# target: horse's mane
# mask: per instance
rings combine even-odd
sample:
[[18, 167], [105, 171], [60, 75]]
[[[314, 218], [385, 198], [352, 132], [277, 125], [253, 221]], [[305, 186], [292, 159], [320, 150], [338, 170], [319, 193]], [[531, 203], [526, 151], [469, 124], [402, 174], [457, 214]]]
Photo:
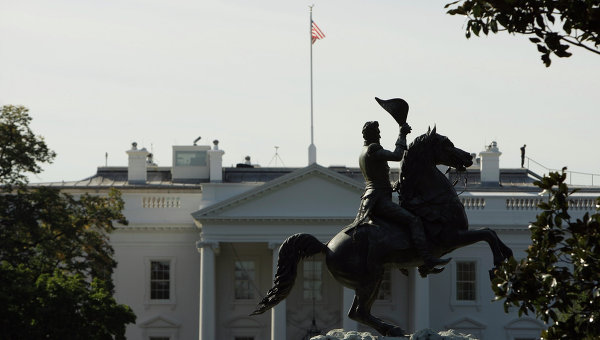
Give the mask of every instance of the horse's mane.
[[[419, 165], [423, 164], [422, 158], [423, 159], [431, 142], [436, 135], [435, 129], [415, 138], [413, 142], [408, 147], [402, 163], [400, 175], [400, 181], [402, 185], [402, 189], [401, 194], [404, 199], [408, 199], [412, 197], [415, 175], [421, 171], [421, 167]], [[409, 182], [405, 180], [409, 178]]]

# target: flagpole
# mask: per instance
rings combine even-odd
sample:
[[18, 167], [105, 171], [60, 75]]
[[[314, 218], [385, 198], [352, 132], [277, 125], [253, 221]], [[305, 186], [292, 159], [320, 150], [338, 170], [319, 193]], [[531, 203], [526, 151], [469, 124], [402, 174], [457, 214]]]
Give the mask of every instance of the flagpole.
[[310, 17], [309, 26], [309, 32], [310, 54], [310, 115], [311, 143], [309, 147], [309, 159], [308, 163], [311, 164], [316, 163], [316, 147], [314, 144], [314, 137], [313, 114], [313, 64], [312, 47], [313, 43], [312, 39], [312, 22], [313, 24], [312, 15], [312, 9], [314, 5], [310, 5], [309, 8]]

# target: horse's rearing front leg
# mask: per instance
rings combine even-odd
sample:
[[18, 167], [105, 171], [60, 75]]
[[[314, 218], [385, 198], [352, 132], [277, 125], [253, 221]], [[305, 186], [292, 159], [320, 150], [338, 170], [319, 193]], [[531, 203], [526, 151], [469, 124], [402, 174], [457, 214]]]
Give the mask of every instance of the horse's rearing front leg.
[[[493, 256], [493, 260], [494, 266], [500, 265], [505, 258], [503, 250], [500, 245], [501, 241], [500, 240], [494, 231], [488, 228], [482, 228], [478, 230], [464, 230], [458, 231], [457, 235], [455, 240], [457, 248], [463, 247], [480, 241], [484, 241], [488, 243], [492, 252]], [[506, 245], [505, 247], [510, 250]]]
[[503, 260], [513, 257], [513, 251], [499, 238], [495, 230], [490, 229], [494, 234], [496, 237], [498, 241], [498, 244], [502, 253]]

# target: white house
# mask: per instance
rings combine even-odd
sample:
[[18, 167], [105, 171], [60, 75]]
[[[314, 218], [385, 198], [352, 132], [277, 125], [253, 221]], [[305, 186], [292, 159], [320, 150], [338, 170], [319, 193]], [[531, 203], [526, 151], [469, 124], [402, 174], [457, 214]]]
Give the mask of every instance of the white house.
[[[313, 234], [324, 243], [354, 219], [364, 184], [358, 168], [325, 167], [315, 164], [302, 168], [222, 167], [223, 152], [216, 143], [212, 146], [174, 146], [172, 167], [158, 167], [148, 160], [148, 152], [134, 144], [128, 152], [128, 167], [100, 167], [95, 175], [83, 180], [48, 184], [75, 195], [87, 192], [102, 195], [112, 187], [122, 190], [129, 226], [120, 226], [111, 238], [118, 264], [114, 276], [117, 300], [132, 307], [137, 316], [137, 324], [128, 326], [127, 337], [133, 340], [232, 340], [303, 339], [313, 329], [326, 330], [337, 328], [368, 330], [345, 316], [353, 299], [353, 292], [343, 288], [328, 273], [322, 257], [316, 256], [302, 263], [292, 294], [269, 313], [252, 317], [248, 316], [271, 285], [280, 244], [290, 235], [301, 232]], [[428, 327], [439, 330], [450, 328], [488, 340], [523, 340], [536, 338], [544, 324], [530, 317], [519, 318], [515, 311], [505, 315], [501, 302], [494, 302], [487, 271], [492, 265], [492, 255], [486, 243], [480, 243], [451, 253], [453, 260], [442, 273], [424, 279], [412, 272], [405, 276], [396, 270], [388, 271], [373, 310], [375, 315], [391, 321], [410, 331]], [[537, 175], [526, 169], [499, 169], [499, 148], [495, 142], [479, 154], [479, 162], [467, 171], [468, 182], [461, 196], [472, 228], [492, 227], [519, 258], [530, 242], [527, 226], [536, 216], [539, 190], [531, 184]], [[571, 208], [574, 215], [594, 210], [594, 198], [600, 195], [600, 187], [586, 187], [576, 194]], [[396, 169], [391, 177], [399, 176]]]

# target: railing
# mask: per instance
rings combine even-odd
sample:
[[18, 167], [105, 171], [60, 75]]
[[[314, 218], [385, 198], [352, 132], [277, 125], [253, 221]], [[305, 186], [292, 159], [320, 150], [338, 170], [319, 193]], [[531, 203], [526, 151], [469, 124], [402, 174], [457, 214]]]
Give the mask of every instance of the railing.
[[569, 209], [574, 210], [595, 210], [596, 206], [595, 199], [573, 199], [569, 200]]
[[538, 209], [537, 205], [545, 200], [538, 198], [507, 198], [506, 201], [506, 209], [511, 210], [531, 210]]
[[180, 197], [152, 196], [146, 196], [142, 198], [142, 208], [180, 208], [181, 206]]
[[[538, 205], [546, 201], [543, 197], [537, 198], [528, 198], [510, 197], [505, 199], [505, 210], [539, 210]], [[571, 210], [594, 211], [596, 207], [596, 202], [594, 198], [573, 198], [569, 200], [569, 209]], [[461, 197], [460, 200], [466, 210], [485, 209], [486, 207], [486, 199], [482, 197]], [[498, 207], [496, 204], [491, 203], [493, 206]]]
[[[544, 202], [546, 199], [538, 198], [507, 198], [506, 201], [506, 209], [511, 210], [532, 210], [539, 209], [537, 204]], [[572, 199], [569, 199], [569, 210], [588, 210], [590, 211], [595, 209], [595, 199], [591, 198], [576, 198]]]
[[[600, 185], [600, 174], [597, 174], [581, 172], [566, 170], [565, 172], [567, 175], [569, 185], [573, 185], [573, 180], [575, 180], [575, 184], [586, 185], [594, 185], [594, 180], [596, 177], [596, 183]], [[550, 172], [560, 172], [563, 170], [549, 168], [532, 159], [528, 157], [524, 157], [527, 159], [527, 169], [532, 170], [530, 166], [532, 163], [540, 167], [545, 171], [543, 174], [547, 174]]]
[[484, 209], [485, 207], [485, 199], [480, 197], [461, 197], [460, 199], [466, 210], [467, 209]]

